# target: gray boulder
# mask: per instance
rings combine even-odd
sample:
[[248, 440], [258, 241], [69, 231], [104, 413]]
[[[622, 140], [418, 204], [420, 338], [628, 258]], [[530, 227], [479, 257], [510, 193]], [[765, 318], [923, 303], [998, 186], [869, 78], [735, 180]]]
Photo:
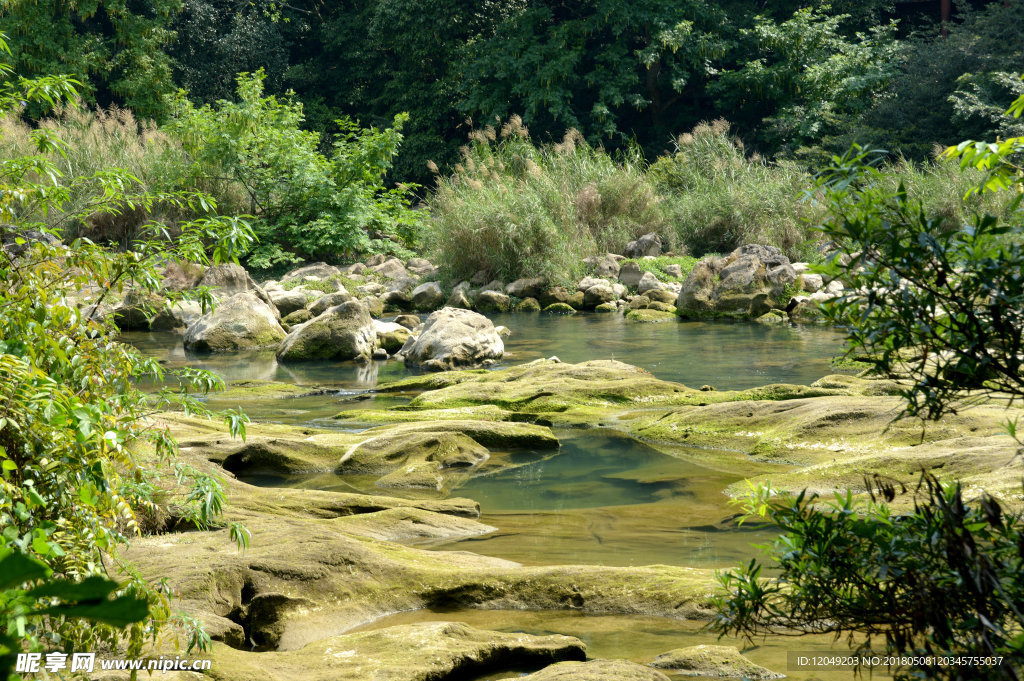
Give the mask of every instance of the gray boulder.
[[825, 286], [821, 275], [816, 273], [805, 272], [800, 274], [802, 289], [808, 293], [814, 293], [820, 290]]
[[409, 272], [401, 262], [396, 258], [392, 257], [378, 264], [369, 267], [370, 270], [382, 278], [389, 279], [410, 279], [412, 278]]
[[318, 316], [293, 328], [281, 344], [277, 353], [277, 359], [282, 362], [316, 360], [334, 360], [369, 359], [378, 346], [377, 333], [373, 321], [364, 305], [357, 301], [353, 300], [330, 308]]
[[159, 310], [150, 321], [150, 329], [154, 331], [175, 331], [185, 329], [196, 321], [203, 315], [202, 306], [198, 301], [183, 300], [174, 303], [171, 307]]
[[327, 294], [321, 297], [309, 306], [310, 311], [314, 317], [318, 316], [328, 309], [349, 301], [354, 300], [353, 296], [343, 289], [342, 291]]
[[280, 324], [277, 311], [251, 291], [242, 291], [219, 301], [215, 309], [196, 320], [187, 328], [183, 341], [187, 350], [215, 352], [261, 348], [277, 345], [286, 335]]
[[414, 308], [418, 310], [425, 311], [434, 310], [441, 306], [445, 299], [443, 290], [438, 282], [426, 282], [413, 289], [411, 293], [411, 300]]
[[600, 260], [596, 267], [595, 276], [602, 277], [613, 278], [618, 276], [620, 271], [620, 265], [617, 258], [613, 257], [612, 254], [607, 254], [604, 258]]
[[327, 264], [323, 262], [316, 262], [290, 271], [281, 277], [282, 282], [289, 281], [295, 279], [300, 280], [304, 280], [309, 277], [320, 280], [339, 275], [343, 272], [339, 268]]
[[469, 297], [467, 291], [469, 289], [462, 287], [456, 287], [448, 299], [445, 306], [464, 309], [472, 309], [472, 302]]
[[659, 235], [655, 233], [648, 233], [627, 244], [625, 250], [625, 256], [633, 258], [638, 258], [646, 256], [657, 256], [661, 254], [662, 250], [662, 241]]
[[269, 307], [273, 310], [276, 318], [280, 322], [280, 314], [273, 302], [264, 290], [258, 286], [246, 270], [236, 263], [229, 263], [215, 266], [207, 269], [196, 283], [196, 287], [208, 287], [217, 298], [225, 298], [244, 291], [251, 291]]
[[618, 278], [619, 282], [631, 289], [637, 288], [644, 274], [639, 267], [637, 263], [633, 262], [627, 262], [622, 265], [618, 274]]
[[570, 301], [571, 294], [567, 289], [561, 286], [556, 286], [547, 289], [540, 294], [538, 300], [542, 308], [555, 304], [566, 304]]
[[400, 290], [396, 291], [388, 291], [382, 294], [379, 298], [385, 309], [407, 310], [411, 308], [412, 302], [408, 294], [403, 291]]
[[303, 290], [291, 290], [275, 289], [266, 291], [282, 316], [286, 316], [295, 311], [306, 307], [307, 301], [306, 296]]
[[477, 296], [475, 305], [478, 310], [490, 312], [508, 312], [511, 302], [509, 296], [496, 290], [484, 290]]
[[683, 317], [707, 317], [722, 316], [744, 318], [758, 318], [774, 306], [784, 308], [789, 299], [784, 292], [788, 284], [795, 280], [795, 273], [785, 255], [777, 248], [757, 245], [747, 245], [737, 249], [728, 256], [719, 258], [713, 257], [705, 258], [698, 262], [683, 283], [676, 301], [676, 306]]
[[602, 282], [592, 286], [585, 291], [583, 304], [584, 308], [591, 309], [595, 308], [602, 304], [614, 302], [618, 297], [610, 284], [606, 282]]
[[385, 322], [378, 320], [373, 320], [373, 324], [377, 339], [377, 343], [380, 348], [391, 354], [397, 353], [409, 339], [411, 336], [411, 330], [400, 324], [393, 322]]
[[519, 298], [536, 298], [544, 289], [546, 285], [546, 279], [542, 277], [536, 277], [534, 278], [524, 278], [518, 279], [509, 284], [505, 287], [505, 291], [508, 295]]
[[640, 279], [637, 285], [637, 289], [638, 293], [643, 294], [651, 290], [661, 289], [661, 283], [653, 273], [649, 272], [645, 272]]
[[402, 348], [406, 363], [428, 370], [436, 371], [493, 364], [503, 357], [504, 345], [492, 322], [482, 315], [468, 310], [445, 307], [430, 315], [425, 322], [419, 336]]

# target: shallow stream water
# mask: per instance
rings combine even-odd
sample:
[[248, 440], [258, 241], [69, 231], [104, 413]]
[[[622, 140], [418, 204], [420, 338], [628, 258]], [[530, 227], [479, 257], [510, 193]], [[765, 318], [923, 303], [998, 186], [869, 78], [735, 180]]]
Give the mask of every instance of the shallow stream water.
[[[737, 527], [723, 489], [743, 476], [731, 462], [737, 455], [723, 452], [720, 464], [706, 451], [644, 444], [611, 429], [556, 430], [562, 446], [553, 458], [523, 453], [525, 465], [470, 480], [452, 493], [480, 502], [483, 522], [499, 529], [489, 535], [434, 545], [430, 548], [470, 551], [529, 564], [679, 565], [725, 568], [749, 561], [771, 534], [764, 530]], [[719, 389], [741, 389], [778, 382], [808, 384], [831, 372], [830, 361], [840, 349], [841, 334], [833, 329], [720, 322], [631, 323], [616, 315], [583, 314], [568, 317], [538, 314], [493, 315], [492, 320], [513, 330], [500, 368], [554, 355], [567, 363], [612, 358], [648, 369], [658, 377], [696, 387], [709, 383]], [[199, 355], [184, 352], [179, 335], [164, 333], [127, 333], [123, 338], [168, 365], [208, 368], [228, 381], [258, 379], [330, 388], [312, 396], [276, 400], [256, 397], [238, 405], [212, 398], [211, 407], [241, 406], [253, 420], [354, 429], [359, 419], [337, 421], [330, 418], [343, 409], [385, 409], [409, 398], [372, 392], [376, 384], [410, 375], [400, 362], [325, 362], [279, 365], [271, 351]], [[668, 649], [716, 641], [694, 624], [659, 618], [581, 616], [570, 612], [503, 612], [469, 610], [454, 612], [417, 611], [379, 620], [371, 628], [415, 621], [456, 620], [491, 629], [576, 635], [588, 642], [590, 657], [622, 657], [643, 662]], [[772, 639], [749, 652], [750, 659], [797, 678], [849, 678], [850, 674], [786, 672], [786, 649], [843, 651], [844, 645], [819, 638], [799, 641]], [[251, 476], [248, 483], [395, 494], [397, 490], [375, 489], [370, 480], [321, 474], [316, 476]]]

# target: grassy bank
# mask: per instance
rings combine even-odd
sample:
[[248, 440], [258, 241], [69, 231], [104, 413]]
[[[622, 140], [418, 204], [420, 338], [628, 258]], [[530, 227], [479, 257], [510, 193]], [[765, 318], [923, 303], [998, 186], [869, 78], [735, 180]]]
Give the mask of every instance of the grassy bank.
[[[438, 178], [435, 193], [427, 200], [434, 217], [429, 241], [432, 256], [451, 280], [470, 278], [479, 269], [506, 281], [519, 277], [543, 275], [562, 284], [583, 274], [583, 258], [608, 252], [622, 253], [628, 241], [648, 232], [658, 233], [671, 257], [726, 253], [746, 243], [775, 245], [795, 260], [817, 260], [824, 244], [815, 227], [826, 214], [821, 200], [812, 192], [813, 172], [793, 161], [772, 162], [746, 152], [723, 120], [702, 124], [677, 139], [674, 151], [648, 165], [636, 152], [614, 157], [585, 143], [573, 130], [558, 144], [536, 145], [517, 118], [499, 130], [474, 131], [454, 174]], [[963, 201], [964, 194], [979, 181], [980, 175], [946, 162], [917, 164], [901, 160], [890, 163], [892, 190], [901, 181], [911, 196], [922, 201], [928, 212], [960, 223], [973, 211], [1005, 213], [1009, 200], [993, 193]]]

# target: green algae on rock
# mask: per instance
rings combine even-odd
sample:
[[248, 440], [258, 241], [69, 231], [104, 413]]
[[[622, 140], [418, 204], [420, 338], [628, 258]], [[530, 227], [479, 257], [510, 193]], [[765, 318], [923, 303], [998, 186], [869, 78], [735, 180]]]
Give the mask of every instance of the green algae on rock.
[[652, 667], [668, 670], [687, 676], [734, 678], [748, 679], [752, 681], [762, 681], [785, 678], [784, 674], [774, 672], [752, 662], [742, 655], [735, 647], [715, 645], [698, 645], [674, 650], [658, 656], [650, 663]]
[[669, 677], [657, 670], [625, 660], [593, 660], [584, 662], [561, 662], [524, 677], [519, 681], [670, 681]]
[[648, 307], [646, 308], [629, 310], [624, 317], [628, 320], [643, 323], [654, 323], [661, 322], [678, 321], [678, 316], [673, 312], [659, 310]]
[[385, 629], [347, 634], [323, 639], [298, 650], [283, 652], [250, 653], [217, 644], [213, 656], [215, 663], [209, 673], [211, 678], [226, 681], [363, 681], [371, 679], [382, 681], [433, 681], [450, 678], [465, 678], [470, 675], [523, 666], [537, 666], [563, 660], [585, 660], [585, 645], [577, 639], [560, 635], [539, 636], [478, 630], [465, 624], [441, 622], [398, 626]]

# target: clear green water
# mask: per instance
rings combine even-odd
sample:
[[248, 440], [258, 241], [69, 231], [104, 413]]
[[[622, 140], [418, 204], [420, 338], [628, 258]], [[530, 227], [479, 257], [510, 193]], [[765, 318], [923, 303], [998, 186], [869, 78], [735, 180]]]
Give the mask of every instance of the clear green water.
[[[661, 379], [680, 382], [693, 387], [709, 384], [721, 389], [741, 389], [779, 382], [807, 384], [831, 372], [828, 362], [839, 352], [842, 336], [834, 329], [810, 326], [767, 326], [753, 323], [707, 322], [671, 322], [651, 324], [628, 322], [621, 315], [587, 314], [571, 315], [527, 314], [490, 315], [494, 322], [511, 328], [513, 334], [505, 340], [506, 359], [498, 368], [554, 355], [568, 363], [599, 359], [615, 359], [648, 369]], [[216, 372], [226, 380], [260, 380], [289, 382], [300, 385], [323, 385], [364, 391], [380, 383], [409, 376], [409, 371], [398, 361], [362, 363], [342, 362], [277, 363], [273, 351], [203, 354], [185, 352], [178, 334], [130, 332], [121, 337], [148, 353], [165, 360], [168, 366], [192, 366]]]

